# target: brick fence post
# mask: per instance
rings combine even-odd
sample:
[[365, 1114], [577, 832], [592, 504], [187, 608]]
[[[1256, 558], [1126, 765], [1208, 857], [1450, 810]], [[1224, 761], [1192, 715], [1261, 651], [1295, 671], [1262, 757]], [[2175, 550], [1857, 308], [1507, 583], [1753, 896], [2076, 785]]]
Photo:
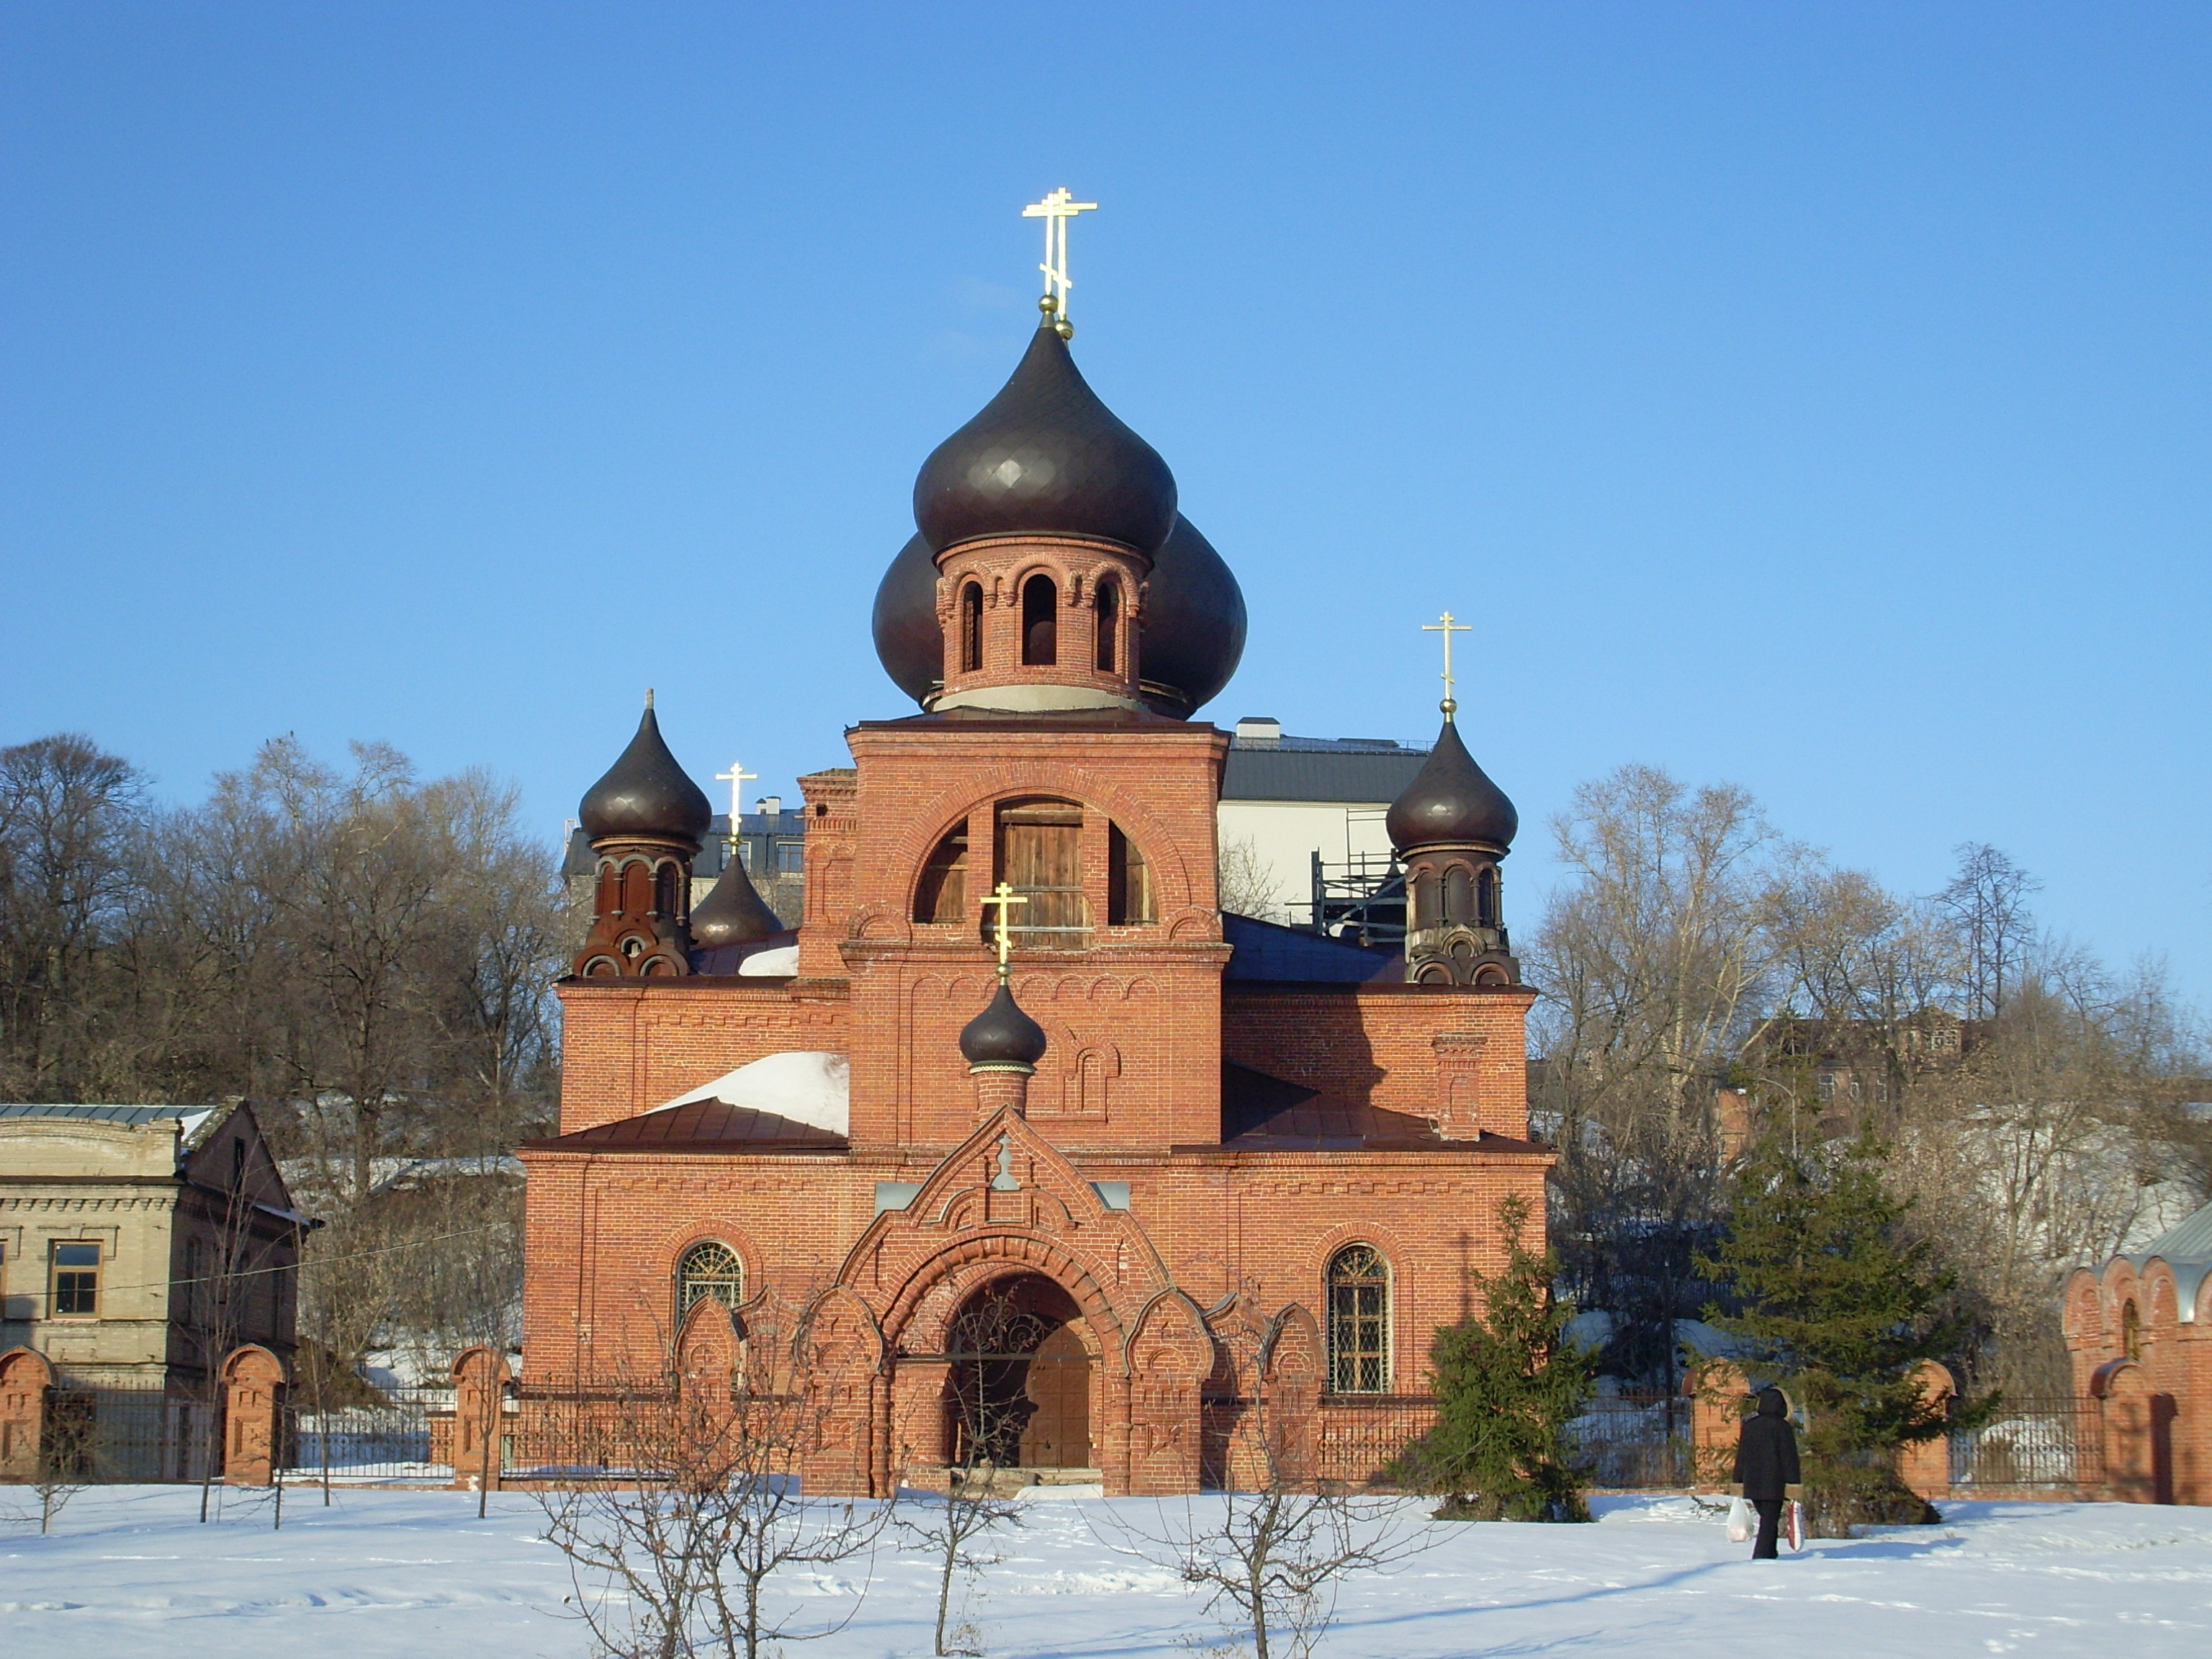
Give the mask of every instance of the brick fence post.
[[53, 1370], [44, 1356], [31, 1349], [19, 1346], [0, 1355], [0, 1481], [22, 1483], [32, 1481], [38, 1476], [46, 1406], [53, 1382]]
[[220, 1374], [224, 1389], [224, 1482], [234, 1486], [264, 1486], [274, 1483], [282, 1449], [281, 1432], [286, 1382], [283, 1364], [270, 1350], [249, 1343], [233, 1351], [224, 1360]]
[[[1909, 1443], [1898, 1449], [1897, 1465], [1899, 1478], [1909, 1489], [1926, 1501], [1949, 1496], [1949, 1444], [1948, 1433], [1929, 1440]], [[1910, 1373], [1928, 1407], [1948, 1418], [1950, 1402], [1957, 1395], [1956, 1380], [1947, 1368], [1934, 1361], [1922, 1361]]]
[[2148, 1503], [2157, 1499], [2153, 1434], [2153, 1401], [2149, 1378], [2140, 1363], [2120, 1358], [2099, 1367], [2090, 1378], [2090, 1394], [2099, 1402], [2106, 1498], [2108, 1501]]
[[504, 1462], [505, 1398], [512, 1374], [502, 1354], [489, 1346], [477, 1345], [463, 1351], [453, 1363], [451, 1373], [455, 1381], [455, 1402], [450, 1450], [454, 1486], [474, 1491], [480, 1484], [489, 1490], [498, 1490]]
[[1693, 1488], [1713, 1489], [1731, 1484], [1739, 1431], [1751, 1389], [1747, 1376], [1740, 1366], [1725, 1359], [1705, 1359], [1691, 1367], [1685, 1374], [1682, 1391], [1690, 1397], [1691, 1457], [1690, 1482]]

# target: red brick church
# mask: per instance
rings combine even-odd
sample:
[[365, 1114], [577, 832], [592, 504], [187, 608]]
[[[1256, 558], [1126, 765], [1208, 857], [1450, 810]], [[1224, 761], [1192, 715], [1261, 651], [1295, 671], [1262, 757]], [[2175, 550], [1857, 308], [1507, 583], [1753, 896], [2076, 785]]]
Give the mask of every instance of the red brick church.
[[551, 1400], [678, 1355], [738, 1353], [756, 1310], [804, 1307], [836, 1417], [807, 1477], [818, 1490], [880, 1493], [951, 1458], [957, 1321], [979, 1297], [1014, 1297], [1030, 1316], [1030, 1362], [996, 1369], [1023, 1425], [1003, 1455], [1048, 1477], [1102, 1480], [1108, 1492], [1182, 1492], [1219, 1480], [1237, 1415], [1260, 1393], [1331, 1441], [1423, 1391], [1432, 1334], [1470, 1310], [1470, 1275], [1503, 1264], [1500, 1202], [1518, 1194], [1540, 1231], [1548, 1150], [1527, 1138], [1523, 987], [1501, 917], [1498, 867], [1517, 827], [1514, 806], [1472, 760], [1452, 720], [1388, 820], [1408, 894], [1405, 945], [1388, 951], [1223, 913], [1217, 900], [1217, 805], [1229, 735], [1194, 714], [1227, 682], [1244, 647], [1244, 602], [1228, 566], [1184, 517], [1168, 465], [1089, 389], [1053, 301], [1005, 389], [926, 459], [914, 490], [917, 532], [891, 563], [874, 604], [873, 637], [889, 676], [920, 708], [850, 727], [852, 765], [806, 777], [803, 925], [787, 931], [734, 860], [695, 909], [690, 868], [713, 823], [708, 800], [665, 746], [649, 703], [634, 740], [580, 805], [597, 866], [593, 923], [567, 981], [561, 1133], [528, 1145], [527, 1391]]

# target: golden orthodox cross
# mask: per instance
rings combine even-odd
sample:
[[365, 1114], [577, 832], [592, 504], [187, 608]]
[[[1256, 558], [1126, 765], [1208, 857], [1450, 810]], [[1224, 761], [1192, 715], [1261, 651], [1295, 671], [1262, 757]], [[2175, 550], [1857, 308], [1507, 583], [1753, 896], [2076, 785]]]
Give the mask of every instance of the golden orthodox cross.
[[1455, 684], [1451, 669], [1451, 635], [1455, 632], [1472, 631], [1471, 625], [1455, 623], [1452, 614], [1447, 610], [1442, 613], [1439, 624], [1422, 624], [1423, 631], [1437, 631], [1442, 633], [1443, 653], [1442, 677], [1446, 693], [1440, 707], [1448, 721], [1451, 720], [1458, 706], [1453, 694]]
[[1060, 321], [1067, 320], [1067, 295], [1073, 283], [1068, 274], [1067, 222], [1082, 211], [1095, 210], [1098, 204], [1074, 201], [1070, 191], [1063, 186], [1049, 193], [1041, 202], [1024, 206], [1023, 216], [1044, 219], [1045, 257], [1040, 267], [1046, 279], [1045, 299], [1053, 302], [1050, 308]]
[[994, 928], [998, 957], [998, 972], [1002, 981], [1007, 978], [1010, 951], [1012, 946], [1011, 912], [1006, 907], [1026, 904], [1029, 901], [1027, 896], [1017, 895], [1007, 883], [1002, 880], [998, 884], [994, 893], [979, 899], [979, 905], [1000, 907]]
[[741, 830], [741, 793], [743, 781], [757, 780], [757, 775], [743, 770], [741, 762], [733, 761], [731, 771], [714, 775], [715, 780], [728, 781], [731, 787], [731, 808], [729, 817], [729, 838], [733, 849], [738, 846]]

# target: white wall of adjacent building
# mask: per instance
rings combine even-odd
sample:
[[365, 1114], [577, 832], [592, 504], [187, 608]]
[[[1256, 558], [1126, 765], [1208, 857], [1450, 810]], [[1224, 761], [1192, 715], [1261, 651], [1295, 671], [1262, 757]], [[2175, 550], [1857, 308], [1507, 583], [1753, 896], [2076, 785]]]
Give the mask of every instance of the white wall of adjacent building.
[[1386, 862], [1392, 852], [1383, 819], [1388, 802], [1330, 802], [1223, 799], [1218, 806], [1218, 836], [1225, 855], [1239, 844], [1249, 847], [1254, 861], [1266, 874], [1279, 914], [1268, 918], [1303, 925], [1310, 919], [1312, 858], [1316, 852], [1331, 866], [1363, 855]]

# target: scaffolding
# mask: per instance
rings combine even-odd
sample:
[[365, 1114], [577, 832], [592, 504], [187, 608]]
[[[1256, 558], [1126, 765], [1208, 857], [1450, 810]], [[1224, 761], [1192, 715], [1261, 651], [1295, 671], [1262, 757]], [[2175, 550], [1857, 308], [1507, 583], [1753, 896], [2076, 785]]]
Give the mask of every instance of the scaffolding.
[[1317, 933], [1365, 946], [1402, 945], [1407, 926], [1404, 873], [1395, 855], [1350, 852], [1342, 862], [1326, 861], [1317, 849], [1311, 856], [1310, 929]]

